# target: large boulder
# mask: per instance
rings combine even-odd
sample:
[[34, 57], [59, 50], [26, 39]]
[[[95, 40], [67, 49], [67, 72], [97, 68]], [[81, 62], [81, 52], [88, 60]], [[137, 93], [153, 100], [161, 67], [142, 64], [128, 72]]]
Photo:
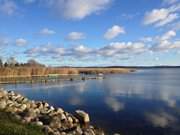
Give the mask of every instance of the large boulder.
[[1, 100], [0, 103], [0, 109], [5, 109], [7, 104], [5, 100]]
[[76, 115], [78, 119], [84, 123], [89, 123], [90, 121], [90, 119], [88, 113], [85, 112], [81, 110], [76, 110]]

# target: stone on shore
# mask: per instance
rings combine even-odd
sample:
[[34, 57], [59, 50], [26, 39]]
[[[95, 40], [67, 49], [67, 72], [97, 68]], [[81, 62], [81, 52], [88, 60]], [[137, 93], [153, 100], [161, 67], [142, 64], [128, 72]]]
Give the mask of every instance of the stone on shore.
[[90, 121], [89, 115], [85, 112], [81, 110], [76, 110], [76, 115], [79, 120], [85, 123], [89, 123]]
[[14, 115], [14, 117], [21, 121], [22, 123], [33, 124], [40, 126], [44, 131], [47, 135], [104, 135], [103, 133], [96, 129], [92, 126], [85, 123], [89, 123], [90, 121], [89, 115], [85, 112], [81, 110], [76, 110], [76, 114], [75, 116], [65, 111], [61, 108], [53, 108], [55, 107], [49, 105], [48, 103], [44, 102], [29, 100], [23, 96], [12, 91], [8, 91], [8, 92], [2, 89], [0, 89], [0, 110], [2, 110], [10, 113]]
[[0, 103], [0, 109], [5, 109], [7, 104], [6, 105], [6, 101], [5, 100], [1, 100]]

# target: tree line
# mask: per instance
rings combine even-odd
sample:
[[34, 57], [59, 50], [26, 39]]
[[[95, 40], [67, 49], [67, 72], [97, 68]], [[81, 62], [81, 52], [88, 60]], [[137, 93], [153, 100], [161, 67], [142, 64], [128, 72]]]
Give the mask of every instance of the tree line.
[[3, 67], [28, 67], [30, 66], [33, 67], [31, 66], [35, 67], [33, 66], [38, 67], [44, 67], [46, 66], [38, 62], [34, 59], [30, 59], [26, 62], [24, 63], [18, 62], [14, 57], [10, 57], [5, 61], [3, 61], [0, 57], [0, 65], [1, 69]]

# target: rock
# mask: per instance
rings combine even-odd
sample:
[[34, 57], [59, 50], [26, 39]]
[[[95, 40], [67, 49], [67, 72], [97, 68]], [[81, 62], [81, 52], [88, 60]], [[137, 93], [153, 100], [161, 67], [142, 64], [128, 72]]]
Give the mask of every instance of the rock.
[[25, 124], [26, 123], [30, 123], [31, 122], [33, 118], [31, 117], [24, 117]]
[[69, 115], [67, 119], [70, 123], [73, 123], [73, 120]]
[[6, 101], [5, 100], [1, 100], [0, 103], [0, 109], [5, 109], [7, 104], [6, 105]]
[[52, 135], [104, 135], [104, 133], [97, 130], [92, 126], [92, 127], [88, 124], [90, 121], [89, 115], [85, 112], [81, 110], [76, 110], [76, 114], [75, 116], [67, 112], [66, 112], [61, 108], [55, 108], [47, 103], [45, 102], [37, 102], [29, 100], [23, 96], [19, 94], [17, 94], [12, 91], [8, 92], [0, 89], [0, 109], [3, 109], [8, 112], [12, 113], [15, 117], [16, 118], [24, 123], [33, 123], [39, 126], [43, 127], [45, 134]]
[[0, 91], [0, 98], [1, 98], [7, 95], [7, 91], [4, 91], [2, 88]]
[[64, 113], [63, 112], [60, 116], [60, 119], [61, 121], [66, 120], [66, 117]]
[[76, 110], [76, 115], [79, 120], [85, 123], [89, 123], [90, 121], [89, 115], [85, 112], [81, 110]]
[[34, 123], [39, 126], [43, 126], [43, 123], [41, 121], [38, 121]]
[[83, 133], [82, 129], [78, 126], [76, 130], [77, 134], [82, 135]]
[[21, 110], [23, 111], [27, 108], [26, 104], [22, 104], [20, 107]]
[[43, 102], [43, 104], [45, 108], [49, 107], [49, 104], [45, 102]]
[[21, 120], [22, 119], [21, 116], [16, 114], [15, 117], [17, 120]]
[[57, 108], [56, 112], [60, 114], [61, 114], [65, 111], [61, 108]]
[[43, 106], [42, 102], [37, 102], [36, 104], [38, 109], [43, 109]]
[[47, 134], [53, 134], [53, 130], [48, 126], [44, 126], [43, 129], [43, 131]]

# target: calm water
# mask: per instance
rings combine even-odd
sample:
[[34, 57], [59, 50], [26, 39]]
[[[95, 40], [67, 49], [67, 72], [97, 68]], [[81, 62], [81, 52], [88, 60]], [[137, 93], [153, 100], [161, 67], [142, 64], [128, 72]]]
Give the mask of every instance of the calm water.
[[180, 135], [180, 69], [155, 69], [151, 70], [142, 70], [135, 73], [125, 74], [107, 75], [105, 80], [94, 80], [71, 82], [65, 82], [57, 84], [29, 84], [9, 85], [3, 86], [6, 88], [11, 90], [15, 90], [31, 99], [38, 100], [42, 100], [46, 101], [55, 106], [64, 108], [67, 111], [74, 113], [75, 110], [80, 108], [86, 111], [90, 114], [92, 123], [106, 130], [110, 134], [113, 132], [118, 132], [124, 135]]

